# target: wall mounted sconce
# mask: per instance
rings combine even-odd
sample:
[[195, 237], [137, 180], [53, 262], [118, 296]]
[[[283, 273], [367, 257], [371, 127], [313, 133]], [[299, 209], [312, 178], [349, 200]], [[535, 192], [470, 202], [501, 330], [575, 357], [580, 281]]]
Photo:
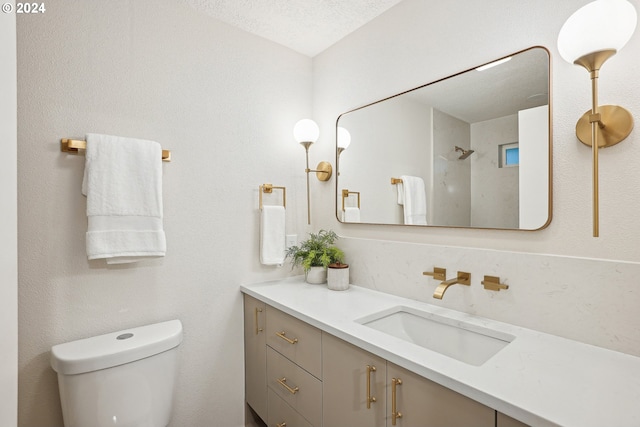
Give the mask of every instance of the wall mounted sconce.
[[339, 157], [342, 152], [348, 148], [351, 142], [351, 136], [347, 129], [343, 127], [337, 127], [337, 152]]
[[351, 136], [347, 129], [343, 127], [337, 127], [337, 132], [336, 136], [337, 144], [337, 153], [336, 164], [337, 174], [340, 175], [339, 164], [340, 155], [348, 148], [351, 142]]
[[614, 145], [625, 139], [633, 128], [633, 119], [629, 111], [617, 105], [598, 105], [598, 83], [599, 71], [604, 62], [620, 50], [629, 41], [635, 30], [637, 22], [637, 14], [635, 9], [627, 0], [596, 0], [579, 9], [567, 19], [560, 31], [558, 38], [558, 49], [560, 54], [567, 62], [584, 67], [590, 74], [592, 85], [592, 108], [579, 119], [576, 126], [576, 135], [582, 143], [592, 147], [593, 171], [593, 237], [599, 237], [598, 157], [598, 149]]
[[293, 131], [294, 138], [298, 142], [305, 148], [306, 154], [306, 166], [305, 170], [306, 174], [307, 203], [308, 217], [308, 224], [310, 224], [310, 202], [309, 179], [309, 173], [314, 171], [319, 181], [328, 181], [332, 175], [332, 167], [330, 163], [323, 161], [318, 164], [315, 170], [311, 170], [309, 167], [309, 147], [319, 138], [319, 127], [313, 120], [307, 119], [302, 119], [295, 124]]

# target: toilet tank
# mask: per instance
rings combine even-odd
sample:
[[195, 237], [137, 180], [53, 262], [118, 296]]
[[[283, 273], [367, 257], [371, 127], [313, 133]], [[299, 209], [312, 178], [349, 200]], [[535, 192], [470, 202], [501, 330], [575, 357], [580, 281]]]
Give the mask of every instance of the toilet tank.
[[177, 366], [177, 348], [182, 340], [182, 324], [178, 319], [107, 334], [53, 346], [51, 352], [51, 366], [57, 372], [60, 395], [65, 427], [167, 427], [171, 417]]

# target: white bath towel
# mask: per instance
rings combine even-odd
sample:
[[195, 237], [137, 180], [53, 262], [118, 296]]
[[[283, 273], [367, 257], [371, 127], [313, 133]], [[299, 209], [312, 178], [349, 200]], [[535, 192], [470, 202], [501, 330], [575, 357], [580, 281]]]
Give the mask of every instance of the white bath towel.
[[342, 218], [343, 222], [360, 222], [360, 209], [357, 207], [345, 207], [342, 213]]
[[427, 216], [426, 195], [424, 180], [419, 177], [402, 175], [401, 178], [403, 182], [404, 224], [421, 225], [427, 225], [426, 214]]
[[284, 263], [286, 246], [285, 223], [285, 208], [282, 206], [263, 206], [261, 211], [260, 232], [260, 262], [264, 265], [281, 265]]
[[84, 176], [82, 187], [83, 194], [87, 196], [87, 206], [88, 228], [86, 235], [86, 245], [88, 260], [106, 258], [108, 263], [134, 262], [141, 258], [164, 256], [166, 252], [166, 240], [163, 228], [162, 181], [161, 146], [156, 142], [108, 135], [88, 134]]

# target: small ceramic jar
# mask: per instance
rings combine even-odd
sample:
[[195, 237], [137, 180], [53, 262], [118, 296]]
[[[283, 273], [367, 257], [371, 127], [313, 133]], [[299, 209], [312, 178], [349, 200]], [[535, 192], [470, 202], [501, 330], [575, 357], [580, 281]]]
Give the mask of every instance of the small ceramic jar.
[[343, 264], [335, 263], [329, 265], [327, 271], [327, 283], [329, 289], [338, 291], [347, 290], [349, 287], [349, 268], [348, 264]]

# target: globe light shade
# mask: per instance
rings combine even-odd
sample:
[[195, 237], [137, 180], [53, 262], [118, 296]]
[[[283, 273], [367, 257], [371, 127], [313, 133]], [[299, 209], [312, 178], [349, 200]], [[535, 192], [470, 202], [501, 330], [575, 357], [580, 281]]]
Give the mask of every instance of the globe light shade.
[[588, 54], [608, 50], [619, 51], [629, 41], [635, 30], [637, 23], [637, 14], [633, 5], [626, 0], [596, 0], [579, 9], [569, 17], [562, 27], [558, 36], [558, 50], [563, 59], [570, 63], [574, 63], [578, 59]]
[[338, 127], [337, 130], [337, 147], [341, 149], [346, 150], [350, 144], [351, 140], [351, 138], [350, 134], [346, 128], [342, 127]]
[[293, 132], [294, 137], [297, 142], [300, 143], [308, 142], [312, 143], [316, 142], [319, 136], [319, 127], [313, 120], [309, 119], [302, 119], [297, 122], [294, 127]]

